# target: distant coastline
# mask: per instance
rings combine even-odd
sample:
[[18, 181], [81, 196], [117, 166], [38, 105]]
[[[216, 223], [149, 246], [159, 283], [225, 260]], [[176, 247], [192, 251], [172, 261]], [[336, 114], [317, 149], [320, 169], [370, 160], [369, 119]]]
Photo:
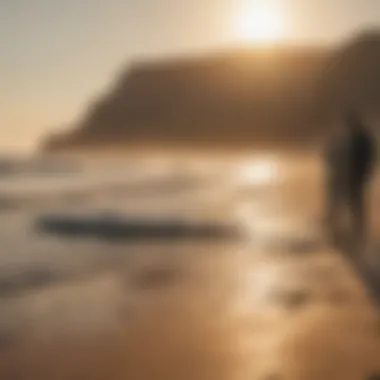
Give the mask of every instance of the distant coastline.
[[377, 118], [380, 108], [380, 31], [369, 31], [361, 34], [334, 49], [317, 47], [289, 46], [277, 46], [270, 49], [239, 49], [202, 56], [136, 63], [119, 76], [110, 92], [89, 106], [82, 119], [65, 134], [46, 136], [39, 149], [46, 153], [112, 150], [117, 151], [140, 149], [200, 150], [207, 149], [215, 150], [284, 149], [310, 150], [315, 147], [334, 121], [338, 111], [350, 104], [357, 104]]

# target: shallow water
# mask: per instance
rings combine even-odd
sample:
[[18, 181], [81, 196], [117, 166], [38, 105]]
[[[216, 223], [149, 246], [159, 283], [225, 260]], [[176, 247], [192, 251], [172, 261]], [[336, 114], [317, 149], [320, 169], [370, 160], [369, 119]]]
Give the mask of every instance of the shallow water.
[[[9, 203], [0, 213], [2, 250], [0, 256], [0, 378], [9, 379], [282, 379], [366, 379], [380, 369], [380, 321], [378, 313], [363, 284], [347, 261], [326, 243], [319, 225], [322, 207], [322, 179], [319, 163], [308, 158], [293, 162], [285, 157], [259, 156], [231, 160], [157, 159], [87, 166], [82, 173], [51, 174], [41, 177], [9, 178], [0, 183], [0, 193]], [[212, 239], [208, 241], [170, 240], [159, 243], [150, 237], [137, 242], [116, 242], [93, 238], [48, 236], [35, 232], [35, 220], [42, 215], [62, 214], [89, 218], [105, 213], [144, 218], [230, 224], [240, 229], [241, 237], [235, 240]]]

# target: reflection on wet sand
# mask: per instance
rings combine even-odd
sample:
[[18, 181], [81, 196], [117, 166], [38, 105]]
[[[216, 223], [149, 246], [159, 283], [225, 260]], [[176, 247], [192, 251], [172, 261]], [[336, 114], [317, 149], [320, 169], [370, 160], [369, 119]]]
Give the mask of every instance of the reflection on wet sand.
[[[230, 182], [220, 174], [200, 192], [204, 196], [211, 193], [215, 202], [199, 202], [202, 210], [196, 216], [200, 218], [232, 220], [241, 227], [245, 237], [237, 241], [176, 242], [113, 244], [100, 241], [73, 242], [46, 237], [30, 238], [28, 255], [15, 256], [3, 254], [1, 274], [35, 263], [61, 274], [60, 280], [47, 282], [25, 290], [3, 295], [0, 301], [0, 379], [59, 379], [198, 379], [222, 379], [366, 380], [380, 371], [380, 321], [378, 312], [363, 283], [348, 260], [326, 243], [318, 226], [321, 199], [318, 166], [313, 166], [304, 172], [299, 169], [277, 183], [271, 175], [273, 166], [266, 164], [260, 169], [252, 168], [231, 173]], [[13, 247], [21, 230], [13, 231], [9, 225], [8, 245]], [[20, 281], [31, 272], [20, 270], [15, 280]], [[197, 208], [196, 202], [185, 209]], [[191, 199], [191, 194], [186, 194], [184, 199]]]

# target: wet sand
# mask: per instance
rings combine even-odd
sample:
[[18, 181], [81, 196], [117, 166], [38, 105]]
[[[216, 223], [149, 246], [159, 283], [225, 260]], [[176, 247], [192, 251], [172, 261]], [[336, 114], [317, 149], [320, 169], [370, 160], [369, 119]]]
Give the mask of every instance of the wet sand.
[[[377, 306], [349, 260], [343, 254], [326, 243], [319, 224], [322, 208], [321, 173], [317, 163], [305, 162], [282, 178], [251, 168], [236, 182], [230, 181], [222, 171], [207, 185], [181, 193], [179, 202], [191, 216], [206, 219], [230, 220], [239, 225], [245, 237], [235, 242], [196, 242], [112, 244], [100, 241], [71, 241], [35, 236], [28, 227], [32, 215], [13, 212], [3, 215], [0, 293], [0, 378], [8, 380], [157, 379], [196, 379], [305, 380], [324, 379], [365, 380], [380, 372], [380, 317]], [[163, 197], [159, 209], [166, 209], [175, 196], [171, 193]], [[373, 195], [373, 209], [380, 200], [377, 183]], [[377, 233], [377, 214], [372, 214], [373, 238]], [[123, 202], [124, 207], [136, 205], [136, 199]]]

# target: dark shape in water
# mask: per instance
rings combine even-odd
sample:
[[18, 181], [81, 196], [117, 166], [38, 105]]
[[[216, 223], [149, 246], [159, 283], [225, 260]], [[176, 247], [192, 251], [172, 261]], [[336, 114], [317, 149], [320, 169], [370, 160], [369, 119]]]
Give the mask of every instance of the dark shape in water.
[[145, 240], [149, 239], [162, 240], [190, 239], [201, 240], [230, 239], [238, 238], [239, 234], [236, 228], [232, 226], [213, 223], [187, 223], [175, 220], [169, 221], [162, 220], [158, 221], [135, 219], [125, 219], [117, 217], [103, 217], [101, 216], [82, 218], [58, 215], [56, 216], [43, 216], [36, 220], [36, 230], [41, 233], [70, 237], [88, 237], [112, 240]]

